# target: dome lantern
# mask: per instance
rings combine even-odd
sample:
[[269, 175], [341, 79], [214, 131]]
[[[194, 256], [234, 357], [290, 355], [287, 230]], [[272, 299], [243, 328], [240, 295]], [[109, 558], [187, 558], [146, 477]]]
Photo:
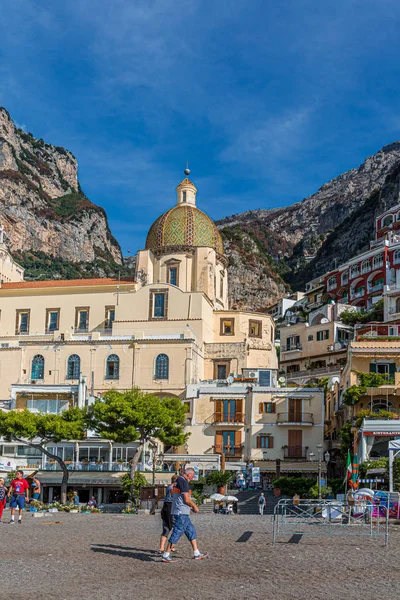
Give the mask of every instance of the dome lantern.
[[185, 204], [193, 206], [196, 206], [196, 196], [197, 190], [193, 183], [186, 177], [176, 188], [177, 196], [177, 205]]
[[164, 213], [154, 222], [149, 231], [146, 241], [146, 249], [164, 254], [190, 247], [205, 247], [212, 248], [220, 255], [224, 254], [222, 238], [216, 225], [207, 215], [196, 207], [196, 197], [197, 189], [189, 179], [185, 178], [176, 188], [177, 196], [177, 205]]

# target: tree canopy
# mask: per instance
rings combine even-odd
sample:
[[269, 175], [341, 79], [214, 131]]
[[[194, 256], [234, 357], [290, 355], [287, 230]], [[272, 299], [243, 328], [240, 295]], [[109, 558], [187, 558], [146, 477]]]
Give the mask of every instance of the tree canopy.
[[32, 413], [28, 410], [18, 411], [0, 411], [0, 436], [9, 442], [15, 441], [24, 443], [33, 448], [38, 449], [44, 454], [58, 463], [63, 473], [61, 488], [61, 501], [66, 503], [66, 494], [69, 472], [63, 460], [56, 454], [51, 453], [46, 446], [50, 443], [56, 444], [62, 441], [82, 439], [85, 435], [86, 427], [86, 415], [84, 411], [75, 407], [57, 414]]
[[112, 390], [105, 393], [102, 399], [97, 400], [90, 408], [89, 417], [90, 425], [99, 436], [124, 444], [139, 441], [138, 449], [131, 466], [131, 477], [132, 479], [145, 442], [159, 440], [164, 443], [173, 446], [180, 446], [184, 444], [188, 436], [184, 431], [183, 425], [186, 411], [185, 406], [179, 398], [173, 397], [160, 398], [152, 394], [141, 391], [137, 388], [123, 392]]

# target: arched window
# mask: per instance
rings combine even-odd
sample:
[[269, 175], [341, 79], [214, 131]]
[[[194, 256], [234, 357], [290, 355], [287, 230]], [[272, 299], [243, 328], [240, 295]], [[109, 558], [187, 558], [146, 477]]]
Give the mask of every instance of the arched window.
[[382, 223], [382, 227], [388, 227], [391, 225], [392, 225], [394, 219], [393, 215], [389, 215], [384, 218]]
[[168, 356], [164, 354], [161, 354], [156, 357], [155, 366], [155, 379], [168, 379], [169, 375], [169, 360]]
[[400, 262], [400, 250], [396, 250], [394, 253], [394, 264], [399, 264]]
[[79, 379], [80, 373], [80, 358], [78, 355], [74, 354], [69, 356], [67, 364], [67, 375], [66, 379]]
[[119, 379], [119, 358], [117, 355], [113, 354], [107, 358], [106, 363], [106, 379]]
[[32, 360], [31, 373], [31, 379], [34, 380], [39, 380], [44, 379], [44, 357], [41, 355], [35, 355]]
[[337, 287], [337, 283], [336, 276], [333, 276], [328, 279], [327, 287], [328, 291], [335, 289]]
[[371, 271], [371, 264], [369, 260], [366, 260], [362, 262], [361, 271], [363, 274], [367, 273]]
[[395, 311], [396, 313], [400, 313], [400, 298], [397, 298], [396, 301], [396, 307]]

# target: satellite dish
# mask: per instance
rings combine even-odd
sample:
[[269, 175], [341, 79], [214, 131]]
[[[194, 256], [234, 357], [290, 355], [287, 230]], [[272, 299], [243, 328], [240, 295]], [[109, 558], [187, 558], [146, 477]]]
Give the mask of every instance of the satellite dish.
[[227, 378], [227, 383], [230, 384], [234, 383], [234, 377], [231, 375], [230, 374]]
[[321, 324], [329, 323], [329, 319], [328, 319], [324, 317], [324, 318], [321, 319]]
[[280, 383], [284, 383], [286, 382], [286, 378], [282, 376], [281, 377], [280, 376], [278, 380], [279, 382]]

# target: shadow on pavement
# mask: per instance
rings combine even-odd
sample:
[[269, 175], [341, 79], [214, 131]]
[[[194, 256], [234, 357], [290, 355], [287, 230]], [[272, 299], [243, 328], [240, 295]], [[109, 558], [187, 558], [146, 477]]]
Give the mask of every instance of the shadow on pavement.
[[146, 562], [155, 562], [157, 557], [158, 558], [162, 559], [160, 554], [152, 550], [147, 550], [132, 548], [127, 548], [111, 545], [108, 546], [104, 545], [97, 545], [96, 547], [92, 547], [91, 550], [94, 552], [107, 554], [124, 557], [131, 558], [141, 561]]
[[253, 532], [251, 531], [245, 531], [236, 541], [236, 543], [241, 542], [243, 543], [248, 541], [251, 536], [252, 536]]
[[302, 539], [302, 534], [293, 534], [291, 538], [289, 539], [288, 543], [293, 544], [298, 544]]

